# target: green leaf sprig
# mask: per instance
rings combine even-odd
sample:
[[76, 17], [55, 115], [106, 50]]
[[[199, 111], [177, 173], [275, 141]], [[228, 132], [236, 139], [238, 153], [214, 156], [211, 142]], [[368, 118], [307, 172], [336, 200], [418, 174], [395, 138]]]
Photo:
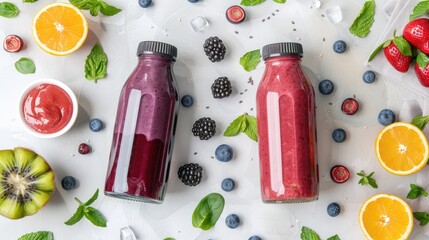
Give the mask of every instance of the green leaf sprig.
[[360, 172], [356, 174], [361, 177], [361, 178], [358, 183], [358, 184], [363, 185], [369, 185], [373, 188], [377, 189], [378, 187], [378, 186], [375, 179], [372, 177], [374, 174], [374, 172], [373, 172], [368, 175], [365, 174], [363, 170]]
[[428, 224], [429, 222], [429, 214], [425, 212], [413, 212], [413, 214], [414, 218], [415, 218], [420, 222], [420, 226], [424, 226]]
[[107, 72], [107, 66], [108, 60], [107, 56], [99, 44], [96, 44], [92, 49], [90, 53], [86, 58], [84, 72], [85, 70], [85, 78], [88, 80], [92, 80], [96, 83], [98, 79], [100, 79], [105, 77]]
[[260, 63], [261, 59], [261, 54], [259, 49], [251, 51], [250, 51], [244, 54], [240, 59], [240, 64], [244, 69], [245, 70], [249, 72], [255, 69], [258, 64]]
[[106, 16], [112, 16], [122, 11], [120, 9], [108, 4], [102, 0], [69, 0], [69, 2], [78, 8], [82, 10], [89, 10], [91, 15], [94, 16], [98, 16], [99, 12]]
[[164, 240], [175, 240], [175, 238], [167, 237], [169, 238], [165, 238]]
[[19, 10], [17, 6], [15, 4], [8, 2], [0, 2], [0, 16], [7, 18], [11, 18], [16, 16], [19, 14]]
[[411, 188], [408, 194], [407, 193], [407, 198], [410, 199], [416, 199], [421, 196], [428, 197], [429, 194], [428, 193], [425, 189], [415, 184], [410, 184], [410, 188]]
[[224, 133], [224, 136], [235, 136], [239, 134], [241, 132], [245, 133], [249, 138], [257, 142], [258, 141], [257, 128], [257, 121], [255, 117], [251, 116], [246, 113], [243, 113], [245, 114], [239, 116], [232, 122], [230, 124], [227, 128]]
[[419, 2], [418, 2], [416, 6], [414, 8], [412, 13], [410, 14], [409, 19], [410, 21], [415, 19], [429, 12], [429, 0], [423, 0]]
[[412, 119], [411, 124], [415, 125], [417, 127], [422, 130], [424, 129], [426, 125], [429, 121], [429, 116], [417, 116]]
[[[266, 1], [264, 0], [241, 0], [241, 3], [240, 4], [244, 6], [253, 6], [258, 5]], [[286, 3], [286, 0], [273, 0], [273, 2], [277, 3], [282, 4]]]
[[87, 201], [88, 202], [83, 203], [77, 198], [74, 199], [79, 203], [79, 208], [78, 206], [77, 210], [71, 218], [64, 223], [67, 225], [73, 225], [81, 220], [84, 216], [92, 223], [96, 226], [101, 227], [106, 227], [106, 220], [102, 214], [96, 209], [90, 206], [98, 197], [99, 189], [97, 189], [93, 196]]
[[36, 69], [34, 62], [30, 59], [28, 58], [21, 58], [16, 62], [15, 63], [15, 67], [17, 71], [23, 74], [31, 74], [35, 73]]
[[37, 0], [22, 0], [24, 4], [25, 3], [33, 3], [39, 1]]
[[225, 203], [225, 201], [222, 195], [218, 193], [211, 193], [204, 197], [199, 203], [195, 209], [192, 215], [192, 224], [195, 228], [199, 228], [203, 230], [208, 230], [212, 228], [216, 223], [223, 211]]
[[[312, 229], [305, 226], [304, 225], [301, 229], [301, 235], [300, 233], [301, 240], [321, 240], [320, 236], [313, 230]], [[327, 240], [341, 240], [338, 235], [334, 235], [334, 236], [328, 238]]]
[[374, 21], [375, 9], [375, 1], [373, 0], [367, 0], [359, 13], [352, 24], [349, 29], [350, 33], [357, 36], [358, 37], [362, 38], [366, 37], [369, 33]]
[[26, 234], [18, 238], [18, 240], [53, 240], [54, 238], [53, 233], [49, 231], [40, 231], [38, 232], [34, 232]]

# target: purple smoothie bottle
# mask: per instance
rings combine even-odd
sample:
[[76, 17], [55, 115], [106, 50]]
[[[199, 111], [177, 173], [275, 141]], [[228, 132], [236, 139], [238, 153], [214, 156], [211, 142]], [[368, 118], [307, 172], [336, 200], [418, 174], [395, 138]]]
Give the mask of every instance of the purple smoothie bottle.
[[108, 172], [105, 187], [105, 195], [125, 199], [154, 203], [162, 203], [165, 194], [169, 168], [173, 150], [174, 137], [179, 105], [176, 82], [172, 72], [173, 65], [177, 56], [177, 48], [166, 43], [151, 41], [144, 41], [139, 44], [137, 54], [139, 61], [137, 66], [123, 87], [120, 97], [114, 130]]

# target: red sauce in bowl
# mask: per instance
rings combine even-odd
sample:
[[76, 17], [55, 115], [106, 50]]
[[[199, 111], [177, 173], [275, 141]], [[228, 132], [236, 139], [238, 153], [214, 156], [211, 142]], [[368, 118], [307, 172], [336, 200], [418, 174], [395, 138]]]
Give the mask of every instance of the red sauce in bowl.
[[69, 123], [73, 113], [73, 103], [71, 98], [65, 90], [53, 84], [44, 83], [30, 90], [24, 99], [22, 109], [25, 121], [29, 126], [39, 133], [48, 134], [55, 133], [61, 130]]

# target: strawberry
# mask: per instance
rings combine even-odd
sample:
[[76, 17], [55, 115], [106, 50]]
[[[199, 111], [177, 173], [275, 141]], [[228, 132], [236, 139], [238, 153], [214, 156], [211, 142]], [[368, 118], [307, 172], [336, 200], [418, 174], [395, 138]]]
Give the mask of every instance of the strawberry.
[[372, 61], [375, 56], [384, 48], [384, 54], [386, 58], [389, 62], [397, 71], [402, 72], [407, 72], [411, 63], [412, 59], [412, 52], [411, 45], [401, 36], [395, 36], [396, 32], [395, 30], [394, 38], [386, 41], [377, 48], [371, 55], [368, 61]]
[[425, 54], [421, 52], [419, 52], [419, 54], [417, 56], [417, 60], [414, 66], [415, 72], [419, 81], [420, 81], [421, 85], [426, 86], [424, 87], [429, 87], [429, 57]]
[[403, 31], [403, 37], [412, 45], [421, 51], [426, 54], [429, 54], [429, 19], [424, 18], [420, 18], [409, 22], [405, 27]]

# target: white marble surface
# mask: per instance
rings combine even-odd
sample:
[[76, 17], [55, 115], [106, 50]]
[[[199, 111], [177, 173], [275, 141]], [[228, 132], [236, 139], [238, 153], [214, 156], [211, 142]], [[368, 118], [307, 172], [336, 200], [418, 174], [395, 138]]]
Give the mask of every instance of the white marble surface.
[[[312, 228], [324, 239], [337, 234], [343, 239], [363, 239], [357, 217], [359, 208], [365, 199], [378, 192], [393, 193], [405, 198], [409, 183], [418, 182], [427, 188], [426, 169], [417, 175], [406, 177], [398, 177], [385, 172], [376, 161], [373, 148], [374, 137], [382, 127], [377, 121], [378, 111], [387, 107], [395, 111], [400, 118], [407, 120], [408, 103], [417, 102], [423, 113], [428, 113], [427, 90], [422, 88], [417, 92], [392, 80], [392, 76], [380, 74], [374, 84], [365, 84], [360, 76], [368, 69], [364, 64], [388, 22], [383, 10], [384, 0], [377, 0], [376, 18], [371, 33], [364, 39], [355, 38], [348, 33], [348, 28], [364, 2], [363, 0], [322, 0], [320, 9], [311, 8], [311, 0], [290, 0], [282, 6], [269, 0], [259, 6], [245, 8], [248, 14], [246, 21], [238, 25], [229, 24], [223, 16], [226, 8], [240, 1], [201, 0], [194, 5], [185, 0], [153, 0], [155, 5], [146, 9], [139, 8], [137, 0], [111, 0], [110, 3], [124, 10], [115, 17], [91, 17], [86, 11], [91, 31], [85, 45], [77, 52], [65, 57], [50, 56], [38, 48], [31, 38], [31, 21], [37, 10], [50, 1], [42, 0], [32, 4], [25, 4], [17, 0], [11, 0], [22, 10], [18, 17], [10, 19], [0, 18], [0, 40], [10, 34], [18, 34], [25, 40], [26, 48], [16, 55], [0, 50], [0, 149], [21, 146], [32, 148], [47, 159], [56, 173], [57, 190], [52, 200], [37, 215], [14, 221], [0, 217], [1, 239], [12, 240], [28, 232], [42, 230], [54, 231], [55, 239], [118, 240], [121, 227], [130, 226], [140, 239], [156, 240], [173, 237], [179, 240], [200, 239], [232, 240], [247, 239], [256, 233], [265, 240], [298, 239], [302, 225]], [[316, 89], [320, 175], [320, 199], [316, 202], [305, 204], [279, 205], [266, 205], [260, 201], [257, 144], [244, 136], [226, 138], [221, 134], [236, 116], [245, 112], [255, 115], [255, 92], [264, 67], [261, 63], [255, 71], [247, 74], [239, 64], [239, 57], [247, 51], [259, 48], [266, 44], [280, 41], [297, 41], [302, 43], [305, 51], [303, 61], [314, 84], [327, 78], [335, 82], [335, 92], [329, 96], [321, 96]], [[71, 227], [64, 224], [77, 207], [74, 197], [88, 199], [97, 188], [103, 189], [118, 97], [122, 86], [136, 64], [135, 52], [139, 41], [152, 39], [168, 42], [178, 47], [179, 55], [175, 70], [181, 95], [192, 94], [197, 102], [192, 108], [180, 110], [177, 136], [166, 199], [161, 206], [108, 198], [101, 194], [95, 205], [108, 219], [107, 228], [96, 228], [84, 220]], [[80, 107], [78, 119], [71, 131], [57, 139], [37, 139], [24, 131], [17, 118], [18, 101], [23, 88], [34, 80], [48, 77], [63, 81], [77, 94]], [[226, 202], [224, 211], [215, 227], [207, 232], [192, 228], [191, 214], [201, 198], [211, 192], [218, 192], [224, 195]], [[84, 79], [83, 67], [85, 58], [95, 42], [100, 42], [109, 57], [108, 76], [95, 84]], [[188, 162], [197, 162], [205, 168], [203, 182], [195, 188], [186, 186], [177, 179], [177, 167]], [[225, 41], [228, 53], [225, 60], [219, 63], [211, 63], [204, 54], [202, 46], [205, 39], [215, 34]], [[191, 135], [191, 128], [194, 120], [207, 115], [217, 121], [217, 135], [208, 141], [201, 141]], [[210, 96], [210, 85], [218, 76], [228, 76], [234, 87], [233, 95], [227, 99], [215, 100]], [[352, 173], [350, 180], [342, 185], [334, 184], [329, 177], [329, 169], [336, 164], [344, 164]], [[30, 57], [36, 62], [37, 72], [32, 75], [23, 75], [14, 70], [13, 63], [21, 57]], [[373, 171], [380, 187], [376, 190], [358, 185], [355, 173], [361, 170]], [[235, 158], [227, 164], [213, 159], [215, 148], [222, 143], [230, 144], [234, 149]], [[356, 97], [362, 107], [355, 116], [347, 116], [340, 111], [341, 102], [348, 97]], [[326, 9], [337, 5], [343, 10], [343, 21], [333, 26], [325, 16]], [[192, 31], [190, 20], [197, 16], [205, 16], [211, 25], [202, 33]], [[60, 185], [61, 177], [71, 175], [79, 179], [79, 188], [65, 192]], [[240, 216], [242, 223], [236, 230], [228, 229], [224, 223], [225, 217], [232, 212]], [[331, 133], [337, 127], [344, 128], [349, 136], [345, 143], [339, 144], [332, 142]], [[94, 117], [102, 119], [107, 127], [100, 132], [94, 133], [88, 129], [88, 120]], [[221, 180], [227, 177], [235, 178], [237, 189], [227, 194], [220, 189]], [[329, 217], [326, 212], [327, 205], [335, 200], [342, 206], [342, 213], [336, 218]], [[349, 47], [345, 54], [337, 54], [332, 51], [333, 41], [344, 39]], [[77, 146], [83, 142], [89, 143], [95, 151], [88, 155], [77, 154]], [[424, 231], [416, 223], [412, 239], [426, 239]], [[425, 210], [425, 205], [418, 202], [410, 202], [414, 209]], [[247, 82], [250, 76], [254, 81], [254, 86]]]

